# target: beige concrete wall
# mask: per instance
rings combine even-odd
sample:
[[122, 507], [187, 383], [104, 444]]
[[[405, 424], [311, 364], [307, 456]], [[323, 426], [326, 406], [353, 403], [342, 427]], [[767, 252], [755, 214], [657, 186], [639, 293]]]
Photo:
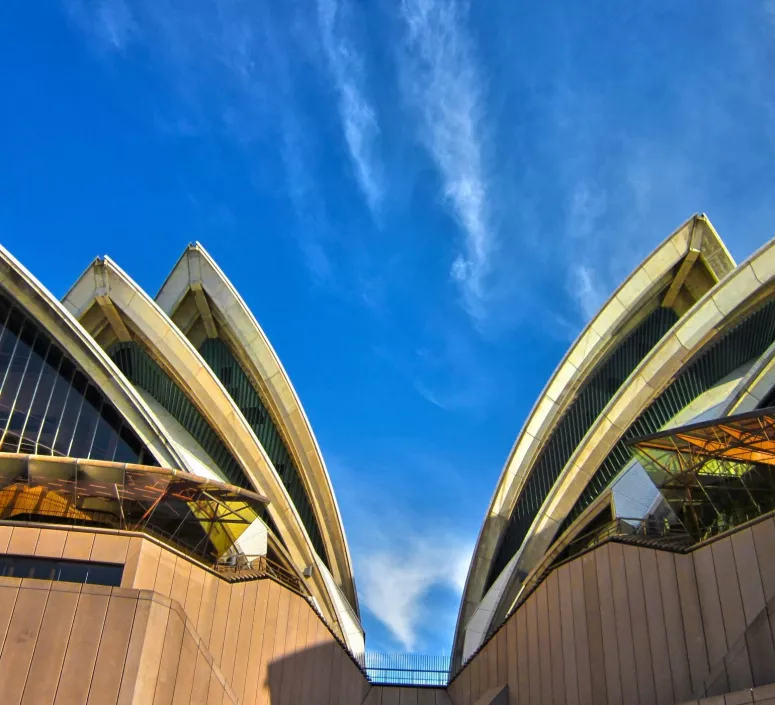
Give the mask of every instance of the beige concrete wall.
[[611, 542], [553, 570], [452, 682], [448, 691], [455, 705], [473, 705], [486, 690], [508, 684], [511, 704], [673, 704], [703, 696], [729, 692], [775, 682], [775, 613], [775, 522], [769, 518], [683, 555]]
[[363, 705], [452, 705], [445, 688], [425, 687], [378, 686], [372, 686]]
[[0, 578], [0, 701], [5, 705], [94, 705], [111, 704], [131, 705], [216, 702], [230, 705], [238, 702], [232, 689], [193, 630], [181, 608], [168, 599], [146, 591], [49, 581]]
[[0, 582], [0, 702], [54, 705], [219, 703], [349, 705], [445, 705], [474, 705], [485, 695], [507, 684], [511, 704], [674, 704], [775, 683], [775, 520], [768, 518], [684, 555], [610, 542], [554, 570], [452, 682], [449, 689], [372, 687], [306, 599], [269, 579], [229, 583], [186, 558], [140, 536], [4, 525], [0, 526], [0, 553], [77, 558], [125, 564], [121, 588], [3, 578]]
[[680, 705], [775, 705], [775, 685], [762, 686], [764, 687], [753, 688], [737, 691], [720, 696], [712, 696], [695, 700], [688, 701]]
[[[306, 599], [270, 580], [229, 583], [182, 556], [177, 555], [146, 539], [135, 537], [129, 543], [122, 586], [153, 591], [179, 603], [242, 702], [246, 704], [282, 702], [286, 699], [286, 688], [300, 688], [308, 690], [305, 701], [295, 695], [288, 703], [327, 703], [320, 689], [336, 690], [340, 699], [331, 702], [353, 702], [360, 705], [368, 689], [368, 682]], [[319, 676], [324, 677], [320, 684], [315, 681]], [[351, 700], [344, 701], [345, 692]]]
[[347, 705], [362, 705], [370, 687], [361, 671], [306, 599], [269, 579], [229, 583], [194, 562], [144, 537], [111, 533], [4, 525], [0, 527], [0, 553], [123, 563], [125, 567], [121, 588], [5, 578], [0, 583], [0, 703], [55, 703], [59, 705], [204, 703]]

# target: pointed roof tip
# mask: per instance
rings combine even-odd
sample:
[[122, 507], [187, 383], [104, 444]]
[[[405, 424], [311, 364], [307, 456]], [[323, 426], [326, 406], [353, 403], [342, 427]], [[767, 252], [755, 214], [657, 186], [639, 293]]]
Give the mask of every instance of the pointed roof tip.
[[[252, 312], [231, 281], [199, 241], [194, 241], [189, 244], [170, 272], [156, 295], [155, 300], [171, 317], [191, 283], [191, 274], [185, 261], [192, 255], [209, 274], [202, 282], [204, 292], [213, 297], [210, 303], [214, 311], [232, 311], [229, 315], [222, 314], [225, 328], [233, 333], [233, 343], [241, 350], [246, 359], [251, 361], [250, 375], [256, 374], [256, 385], [265, 385], [267, 393], [278, 411], [277, 421], [282, 426], [288, 422], [293, 429], [288, 431], [289, 440], [304, 439], [308, 447], [313, 449], [313, 457], [308, 456], [304, 444], [298, 445], [300, 468], [314, 489], [313, 496], [319, 509], [318, 518], [320, 525], [328, 531], [324, 539], [331, 550], [330, 555], [336, 563], [335, 579], [347, 581], [346, 594], [357, 614], [359, 610], [351, 559], [341, 516], [326, 465], [301, 402], [279, 357]], [[256, 334], [245, 337], [240, 333], [246, 326]], [[242, 311], [244, 318], [235, 318], [235, 310]], [[335, 529], [330, 526], [329, 520], [335, 524]]]

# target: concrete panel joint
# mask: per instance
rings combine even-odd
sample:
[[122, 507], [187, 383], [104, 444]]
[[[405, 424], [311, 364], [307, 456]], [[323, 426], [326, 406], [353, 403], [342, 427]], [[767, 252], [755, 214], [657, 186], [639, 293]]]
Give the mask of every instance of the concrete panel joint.
[[490, 689], [483, 694], [476, 700], [475, 705], [508, 705], [509, 699], [508, 685], [503, 685]]

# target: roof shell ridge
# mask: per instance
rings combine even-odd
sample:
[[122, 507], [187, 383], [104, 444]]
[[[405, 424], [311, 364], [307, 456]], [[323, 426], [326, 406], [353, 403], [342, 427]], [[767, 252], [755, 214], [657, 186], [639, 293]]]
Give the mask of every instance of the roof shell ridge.
[[[314, 454], [322, 469], [322, 476], [330, 508], [342, 537], [343, 551], [346, 564], [345, 568], [352, 583], [352, 595], [356, 612], [359, 612], [357, 593], [355, 586], [352, 560], [340, 510], [327, 467], [310, 422], [291, 380], [270, 340], [258, 322], [253, 312], [239, 292], [204, 246], [198, 241], [187, 246], [165, 280], [156, 297], [157, 302], [164, 296], [177, 270], [192, 252], [196, 252], [214, 272], [219, 286], [225, 289], [247, 318], [256, 335], [252, 342], [239, 341], [239, 337], [235, 336], [240, 344], [247, 348], [253, 348], [256, 340], [260, 340], [260, 345], [270, 356], [272, 369], [261, 375], [261, 381], [269, 386], [268, 381], [278, 376], [287, 388], [279, 398], [272, 395], [272, 401], [281, 415], [285, 415], [287, 398], [289, 397], [296, 409], [289, 410], [300, 418], [304, 429], [311, 443]], [[170, 312], [179, 304], [185, 294], [178, 292], [174, 302], [172, 295], [164, 303], [162, 310], [170, 306]], [[303, 447], [297, 447], [298, 453], [303, 459], [307, 454]], [[202, 276], [202, 285], [206, 284], [206, 277]]]
[[[563, 496], [563, 483], [567, 481], [566, 470], [576, 468], [579, 473], [587, 474], [587, 470], [581, 470], [601, 454], [601, 446], [611, 449], [616, 444], [602, 437], [613, 434], [618, 440], [637, 419], [640, 413], [668, 387], [675, 372], [701, 353], [707, 343], [716, 339], [720, 332], [729, 326], [733, 326], [739, 312], [747, 310], [751, 299], [757, 299], [760, 291], [775, 284], [775, 237], [710, 288], [652, 349], [622, 384], [574, 450], [560, 475], [543, 501], [541, 509], [527, 533], [523, 547], [534, 536], [539, 535], [543, 516], [552, 516], [552, 508], [558, 501], [567, 502], [567, 496]], [[744, 277], [746, 271], [761, 259], [770, 259], [766, 267], [770, 277], [752, 291], [735, 285], [735, 279]], [[727, 309], [718, 307], [715, 298], [728, 290], [732, 292], [735, 304]], [[641, 411], [632, 412], [629, 419], [619, 417], [634, 408]], [[698, 422], [696, 426], [711, 425], [711, 421]], [[678, 345], [671, 350], [671, 341], [677, 341]], [[688, 334], [681, 340], [684, 329], [688, 329]]]
[[[161, 462], [174, 462], [182, 465], [180, 457], [155, 417], [142, 398], [104, 350], [81, 324], [67, 305], [58, 299], [14, 256], [0, 244], [0, 259], [5, 259], [34, 291], [59, 320], [64, 323], [69, 334], [73, 336], [94, 356], [98, 365], [108, 373], [129, 406], [139, 413], [139, 417], [148, 429], [139, 429], [135, 423], [128, 421], [141, 438], [149, 431], [154, 436], [144, 441]], [[37, 320], [38, 324], [62, 346], [69, 356], [74, 357], [79, 365], [83, 366], [67, 341], [63, 340], [46, 326], [43, 321]], [[106, 393], [106, 387], [90, 375], [90, 379], [100, 390], [116, 406], [124, 418], [125, 414], [110, 393]], [[83, 279], [100, 259], [96, 257], [82, 273], [67, 293], [73, 290], [78, 282]], [[160, 449], [154, 441], [160, 442], [166, 455], [159, 455]]]
[[[551, 431], [563, 416], [583, 380], [603, 358], [610, 342], [621, 328], [654, 293], [653, 289], [689, 251], [693, 229], [699, 223], [705, 225], [732, 267], [726, 276], [735, 272], [733, 259], [705, 214], [694, 214], [657, 245], [629, 274], [581, 331], [560, 361], [529, 412], [510, 450], [487, 509], [476, 543], [465, 585], [456, 627], [454, 650], [459, 639], [463, 612], [485, 532], [490, 526], [493, 518], [502, 516], [501, 510], [510, 505], [503, 503], [509, 498], [516, 499]], [[638, 276], [646, 277], [645, 288], [635, 287], [634, 296], [623, 296]], [[613, 324], [607, 327], [602, 325], [609, 308], [613, 310]], [[489, 569], [497, 550], [493, 548], [484, 571]], [[659, 256], [664, 250], [668, 252], [668, 259]], [[498, 543], [503, 530], [503, 526], [498, 532]], [[672, 246], [674, 258], [670, 259]], [[508, 484], [509, 476], [515, 478]]]

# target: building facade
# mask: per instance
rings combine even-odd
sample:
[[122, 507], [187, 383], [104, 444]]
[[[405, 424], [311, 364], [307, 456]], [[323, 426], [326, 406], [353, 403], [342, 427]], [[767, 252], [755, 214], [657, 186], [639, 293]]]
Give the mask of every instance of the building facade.
[[[60, 303], [10, 253], [0, 248], [0, 537], [0, 560], [2, 580], [0, 687], [22, 689], [2, 701], [45, 702], [52, 686], [58, 702], [82, 702], [61, 694], [61, 687], [77, 676], [68, 671], [67, 639], [52, 650], [40, 641], [67, 637], [87, 647], [77, 625], [94, 617], [108, 631], [114, 603], [121, 614], [122, 638], [137, 635], [138, 643], [126, 642], [125, 658], [151, 640], [161, 647], [175, 617], [195, 641], [213, 677], [236, 702], [252, 702], [224, 674], [239, 651], [236, 640], [222, 662], [220, 650], [243, 629], [250, 601], [255, 612], [268, 590], [290, 604], [289, 613], [305, 615], [292, 639], [334, 644], [364, 684], [362, 671], [349, 654], [362, 654], [364, 641], [348, 547], [328, 473], [304, 410], [277, 356], [243, 300], [200, 245], [189, 246], [154, 299], [107, 257], [93, 261]], [[120, 702], [148, 702], [141, 675], [124, 683]], [[104, 701], [90, 678], [104, 678], [96, 660], [91, 675], [79, 665], [90, 703]], [[38, 681], [45, 653], [45, 664], [62, 657], [60, 679]], [[201, 651], [207, 639], [197, 625], [203, 618], [210, 627], [220, 621], [220, 639]], [[167, 611], [151, 637], [157, 598]], [[270, 649], [269, 656], [280, 658], [292, 640], [283, 633], [283, 648]], [[98, 632], [89, 636], [92, 651], [106, 640]], [[139, 655], [158, 667], [158, 654]], [[25, 638], [37, 619], [36, 639]], [[16, 648], [20, 639], [34, 651]], [[45, 599], [28, 590], [48, 591]], [[262, 631], [266, 608], [256, 629]]]
[[200, 244], [189, 245], [153, 299], [108, 257], [95, 260], [59, 302], [5, 249], [0, 255], [0, 702], [55, 705], [219, 703], [393, 705], [769, 703], [775, 705], [775, 287], [775, 240], [737, 267], [707, 218], [697, 215], [685, 223], [632, 273], [576, 340], [539, 397], [509, 456], [478, 538], [460, 608], [448, 687], [413, 687], [371, 683], [362, 659], [364, 638], [345, 534], [325, 464], [302, 406], [276, 354], [239, 294]]
[[[709, 449], [734, 448], [742, 436], [721, 435], [720, 424], [750, 414], [747, 424], [769, 429], [765, 409], [773, 404], [775, 340], [775, 242], [771, 242], [737, 267], [706, 217], [697, 215], [678, 229], [629, 276], [575, 341], [540, 396], [519, 435], [499, 481], [473, 555], [455, 632], [450, 693], [455, 703], [475, 702], [487, 689], [507, 684], [512, 702], [677, 703], [775, 683], [775, 648], [769, 626], [765, 628], [775, 591], [768, 574], [773, 549], [772, 500], [775, 484], [770, 481], [768, 459], [754, 448], [732, 450], [747, 462], [710, 459]], [[684, 430], [703, 427], [708, 438], [692, 458], [677, 449]], [[762, 476], [763, 489], [749, 481]]]

